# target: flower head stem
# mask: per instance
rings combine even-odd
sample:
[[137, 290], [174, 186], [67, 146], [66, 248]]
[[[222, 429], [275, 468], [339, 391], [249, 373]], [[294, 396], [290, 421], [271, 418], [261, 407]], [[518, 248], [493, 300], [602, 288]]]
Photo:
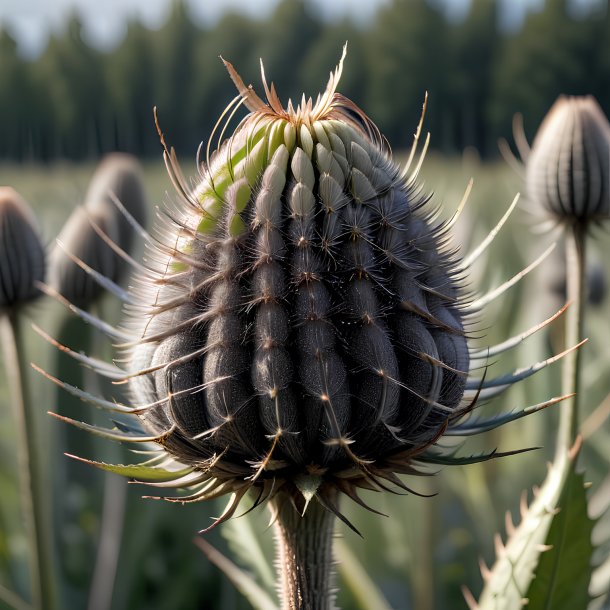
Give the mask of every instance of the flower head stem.
[[[100, 518], [100, 531], [93, 575], [89, 591], [88, 610], [110, 610], [112, 605], [124, 526], [127, 503], [127, 482], [113, 473], [105, 472], [104, 476], [103, 491], [103, 506]], [[86, 389], [93, 394], [102, 394], [100, 378], [89, 369], [84, 369], [84, 381]], [[100, 334], [90, 328], [91, 353], [98, 355], [104, 355], [107, 344], [100, 340]], [[103, 302], [97, 300], [90, 305], [90, 312], [103, 318]], [[113, 449], [113, 454], [119, 461], [122, 457], [121, 446], [115, 445]]]
[[[586, 241], [587, 229], [580, 223], [575, 223], [565, 231], [566, 247], [567, 295], [570, 306], [566, 312], [565, 329], [565, 346], [577, 345], [582, 340], [584, 323], [586, 250]], [[578, 431], [578, 411], [580, 400], [580, 372], [581, 350], [577, 349], [567, 354], [563, 361], [562, 380], [562, 394], [574, 394], [571, 398], [566, 399], [560, 407], [560, 418], [556, 450], [556, 460], [565, 455], [573, 445], [576, 439]]]
[[271, 509], [275, 518], [277, 558], [280, 575], [280, 595], [282, 602], [282, 610], [332, 610], [334, 598], [332, 586], [334, 574], [332, 553], [333, 531], [336, 516], [314, 499], [302, 515], [297, 511], [286, 494], [281, 493], [271, 500]]
[[29, 396], [27, 374], [29, 367], [25, 357], [16, 308], [10, 308], [0, 315], [0, 335], [9, 390], [9, 397], [16, 426], [17, 444], [17, 454], [21, 501], [21, 510], [24, 517], [29, 549], [32, 598], [32, 607], [37, 610], [52, 610], [55, 606], [55, 595], [49, 529], [45, 527], [48, 504], [44, 488], [44, 481], [39, 453], [40, 442], [36, 433], [35, 413]]

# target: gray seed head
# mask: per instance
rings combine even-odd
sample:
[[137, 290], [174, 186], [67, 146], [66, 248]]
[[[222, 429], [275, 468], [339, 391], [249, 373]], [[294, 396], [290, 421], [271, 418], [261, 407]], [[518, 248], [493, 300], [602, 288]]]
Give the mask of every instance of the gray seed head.
[[526, 184], [529, 197], [558, 223], [587, 225], [605, 220], [610, 216], [610, 124], [593, 96], [581, 97], [560, 96], [552, 107], [542, 123], [535, 138], [526, 166]]
[[0, 309], [22, 305], [40, 295], [35, 283], [44, 281], [45, 265], [45, 253], [37, 231], [35, 215], [26, 202], [12, 187], [0, 187]]
[[49, 283], [57, 291], [78, 307], [87, 307], [104, 293], [103, 287], [74, 261], [71, 256], [100, 273], [115, 283], [120, 283], [129, 267], [112, 249], [96, 231], [95, 226], [121, 249], [128, 253], [134, 248], [134, 233], [128, 221], [112, 200], [116, 198], [141, 225], [145, 224], [147, 203], [140, 166], [135, 158], [127, 154], [113, 153], [104, 158], [95, 172], [86, 194], [84, 205], [76, 208], [66, 222], [57, 239], [58, 243], [51, 252], [49, 264]]
[[468, 407], [461, 404], [470, 361], [461, 308], [463, 293], [456, 260], [447, 252], [442, 227], [433, 223], [428, 199], [402, 175], [376, 125], [353, 103], [334, 91], [340, 66], [323, 97], [284, 109], [266, 84], [268, 104], [256, 96], [227, 65], [250, 113], [201, 169], [200, 183], [193, 191], [186, 185], [172, 151], [166, 154], [169, 171], [183, 198], [161, 226], [149, 256], [157, 281], [142, 278], [133, 291], [127, 327], [139, 338], [129, 351], [132, 399], [144, 425], [176, 460], [193, 468], [196, 482], [208, 482], [191, 499], [201, 499], [233, 491], [239, 499], [248, 488], [258, 487], [263, 498], [280, 490], [298, 490], [305, 479], [316, 481], [317, 496], [323, 503], [331, 486], [353, 496], [355, 486], [370, 487], [372, 479], [398, 481], [394, 473], [415, 473], [417, 456], [436, 441], [450, 422], [462, 416]]
[[127, 465], [85, 461], [155, 487], [189, 489], [188, 495], [163, 496], [167, 501], [194, 502], [229, 495], [228, 505], [212, 527], [233, 515], [245, 494], [254, 491], [254, 507], [268, 499], [287, 500], [302, 515], [312, 499], [345, 520], [337, 506], [338, 491], [364, 506], [357, 489], [412, 491], [397, 475], [430, 474], [430, 466], [475, 463], [521, 451], [455, 455], [456, 439], [483, 433], [559, 402], [566, 396], [491, 417], [468, 417], [480, 397], [488, 399], [563, 357], [569, 350], [541, 362], [490, 379], [467, 371], [485, 368], [488, 362], [555, 320], [565, 308], [525, 332], [494, 345], [469, 351], [465, 323], [545, 257], [512, 279], [474, 300], [465, 292], [462, 274], [490, 243], [508, 215], [463, 262], [448, 249], [448, 232], [457, 217], [443, 224], [415, 181], [417, 172], [398, 168], [380, 131], [358, 106], [335, 91], [342, 71], [343, 57], [321, 97], [284, 108], [263, 75], [266, 103], [225, 63], [240, 95], [228, 106], [218, 123], [222, 139], [239, 104], [251, 111], [211, 155], [209, 144], [204, 165], [197, 157], [199, 175], [194, 187], [186, 181], [160, 130], [166, 165], [180, 199], [165, 208], [151, 234], [133, 224], [147, 247], [143, 263], [125, 258], [135, 270], [128, 293], [98, 274], [92, 276], [125, 302], [126, 322], [118, 329], [76, 307], [71, 310], [104, 333], [124, 352], [112, 365], [59, 345], [62, 350], [99, 374], [129, 386], [131, 399], [126, 403], [92, 395], [59, 380], [48, 377], [69, 392], [114, 414], [115, 429], [55, 416], [81, 428], [116, 441], [147, 444], [145, 462]]

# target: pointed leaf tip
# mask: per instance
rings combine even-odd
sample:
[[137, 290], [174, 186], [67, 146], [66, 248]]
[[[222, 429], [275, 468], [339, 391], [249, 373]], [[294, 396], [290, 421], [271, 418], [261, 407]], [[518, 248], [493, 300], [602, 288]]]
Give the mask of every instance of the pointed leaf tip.
[[322, 482], [322, 478], [318, 475], [302, 475], [295, 478], [295, 484], [305, 500], [305, 503], [302, 514], [304, 515], [310, 502], [315, 496]]
[[149, 466], [142, 464], [111, 464], [87, 459], [66, 452], [63, 454], [70, 458], [106, 471], [126, 477], [136, 482], [172, 481], [177, 480], [190, 473], [192, 469], [188, 467], [173, 471], [157, 466]]

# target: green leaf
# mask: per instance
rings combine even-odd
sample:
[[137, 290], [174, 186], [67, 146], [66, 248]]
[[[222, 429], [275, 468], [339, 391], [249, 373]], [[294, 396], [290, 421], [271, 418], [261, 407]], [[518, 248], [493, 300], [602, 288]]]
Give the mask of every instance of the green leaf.
[[6, 603], [8, 608], [11, 608], [15, 610], [32, 610], [32, 607], [28, 603], [21, 599], [18, 595], [6, 588], [2, 585], [0, 585], [0, 600]]
[[239, 562], [253, 573], [267, 591], [274, 591], [276, 586], [273, 565], [273, 558], [267, 557], [253, 526], [253, 517], [249, 514], [229, 520], [224, 526], [221, 533], [228, 542], [231, 550]]
[[335, 541], [335, 557], [338, 563], [338, 569], [345, 586], [347, 587], [357, 602], [359, 608], [367, 609], [374, 608], [378, 610], [390, 610], [390, 606], [379, 589], [372, 580], [364, 566], [358, 559], [352, 550], [343, 539], [340, 538]]
[[155, 482], [178, 480], [193, 471], [190, 467], [172, 471], [158, 466], [149, 466], [142, 464], [130, 464], [126, 465], [120, 464], [109, 464], [81, 458], [77, 456], [66, 454], [69, 457], [96, 467], [100, 469], [133, 479], [140, 481]]
[[553, 517], [550, 529], [545, 542], [545, 546], [552, 546], [550, 550], [542, 554], [536, 573], [527, 594], [530, 608], [550, 610], [571, 610], [575, 608], [586, 608], [590, 600], [588, 589], [592, 571], [591, 562], [594, 549], [591, 540], [591, 536], [594, 523], [588, 516], [586, 492], [582, 473], [575, 473], [573, 466], [567, 478], [557, 514]]
[[203, 537], [196, 537], [195, 542], [211, 563], [217, 566], [234, 585], [238, 590], [250, 603], [255, 610], [280, 610], [274, 599], [261, 587], [251, 575], [241, 569], [222, 554], [211, 545]]
[[[504, 546], [499, 536], [496, 542], [496, 561], [491, 570], [483, 569], [485, 584], [477, 604], [469, 595], [468, 603], [472, 609], [483, 610], [518, 609], [526, 605], [528, 595], [535, 594], [538, 603], [540, 597], [549, 594], [548, 589], [540, 593], [532, 583], [537, 572], [541, 570], [541, 586], [547, 579], [552, 587], [559, 588], [552, 571], [553, 566], [561, 569], [558, 575], [572, 586], [576, 572], [580, 572], [577, 566], [572, 567], [569, 561], [578, 561], [586, 564], [589, 575], [591, 558], [590, 535], [592, 524], [588, 519], [581, 476], [574, 473], [576, 456], [575, 452], [563, 456], [550, 466], [546, 479], [540, 489], [536, 491], [534, 500], [529, 507], [523, 502], [521, 523], [516, 528], [508, 521], [507, 526], [509, 536]], [[554, 562], [548, 568], [547, 563], [553, 556], [545, 557], [550, 551], [548, 544], [555, 544], [559, 550], [554, 554], [567, 552], [561, 537], [569, 535], [568, 544], [575, 544], [569, 531], [572, 527], [574, 521], [575, 536], [585, 536], [587, 540], [579, 542], [577, 552], [566, 561]], [[537, 605], [532, 603], [527, 608], [561, 608], [557, 606]], [[564, 608], [586, 608], [586, 602], [581, 605], [569, 605]], [[587, 544], [589, 550], [580, 548], [580, 544]], [[569, 566], [569, 572], [566, 577], [565, 566]]]

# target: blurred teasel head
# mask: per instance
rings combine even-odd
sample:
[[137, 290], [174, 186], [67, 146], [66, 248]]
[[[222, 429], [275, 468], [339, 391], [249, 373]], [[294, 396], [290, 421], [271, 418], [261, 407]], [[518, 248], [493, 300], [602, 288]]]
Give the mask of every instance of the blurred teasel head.
[[134, 233], [125, 217], [112, 201], [117, 198], [141, 225], [145, 224], [147, 203], [140, 166], [135, 158], [127, 154], [113, 153], [105, 157], [98, 167], [87, 190], [83, 206], [76, 207], [66, 222], [51, 253], [49, 263], [49, 285], [76, 306], [86, 307], [99, 298], [104, 291], [104, 284], [96, 281], [93, 274], [99, 274], [117, 284], [123, 279], [128, 267], [116, 251], [117, 247], [130, 254], [134, 244]]
[[528, 196], [538, 205], [558, 224], [581, 226], [585, 228], [594, 223], [598, 223], [610, 217], [610, 124], [593, 96], [579, 97], [560, 96], [550, 110], [540, 126], [526, 163], [526, 184]]
[[[469, 261], [460, 261], [447, 245], [451, 221], [437, 221], [437, 210], [416, 183], [417, 169], [399, 168], [378, 129], [359, 107], [336, 91], [343, 59], [320, 97], [283, 108], [275, 89], [264, 80], [265, 102], [224, 62], [239, 92], [217, 124], [219, 147], [211, 154], [213, 133], [194, 188], [186, 182], [173, 151], [165, 148], [165, 162], [180, 198], [166, 210], [152, 235], [143, 230], [122, 210], [146, 241], [147, 253], [145, 265], [126, 258], [136, 269], [133, 287], [125, 297], [126, 323], [118, 330], [96, 322], [124, 351], [123, 367], [109, 365], [62, 347], [82, 363], [117, 381], [129, 383], [129, 403], [86, 395], [85, 399], [116, 413], [117, 429], [100, 428], [72, 420], [73, 424], [118, 441], [156, 444], [158, 454], [145, 463], [126, 466], [97, 465], [158, 487], [188, 488], [191, 493], [167, 499], [186, 503], [231, 494], [227, 508], [218, 522], [232, 515], [244, 494], [253, 489], [256, 505], [283, 492], [301, 512], [312, 498], [336, 513], [338, 491], [361, 503], [357, 488], [388, 489], [388, 485], [409, 489], [397, 474], [420, 475], [429, 464], [469, 463], [500, 455], [494, 452], [461, 458], [438, 445], [440, 438], [480, 433], [526, 414], [519, 410], [494, 418], [466, 419], [480, 394], [491, 396], [548, 364], [550, 360], [489, 381], [469, 374], [469, 366], [481, 368], [487, 359], [517, 345], [528, 333], [486, 350], [469, 350], [466, 333], [467, 319], [503, 290], [475, 300], [466, 294], [464, 273]], [[251, 111], [227, 137], [228, 123], [241, 105]], [[59, 381], [70, 392], [83, 397], [83, 392]], [[491, 237], [470, 258], [476, 258], [490, 242]]]
[[25, 200], [12, 187], [0, 187], [0, 310], [19, 306], [39, 296], [38, 283], [44, 281], [45, 267], [45, 253], [38, 234], [36, 219], [33, 212]]

